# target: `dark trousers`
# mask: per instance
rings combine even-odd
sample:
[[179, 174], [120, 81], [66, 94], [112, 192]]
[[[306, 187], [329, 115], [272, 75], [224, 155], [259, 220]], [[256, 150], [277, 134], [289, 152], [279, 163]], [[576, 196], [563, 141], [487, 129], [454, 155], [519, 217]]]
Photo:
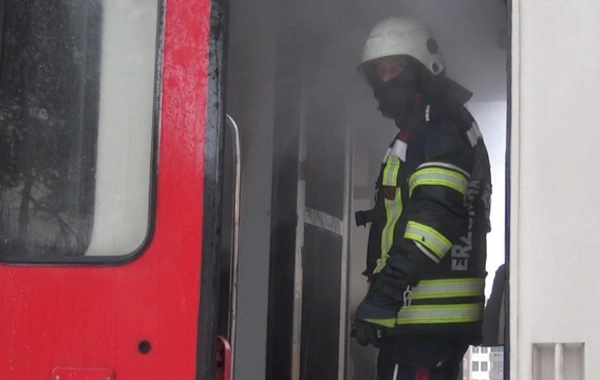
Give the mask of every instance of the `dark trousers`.
[[457, 380], [461, 363], [469, 345], [464, 343], [429, 337], [407, 337], [391, 342], [384, 342], [380, 349], [377, 362], [378, 380]]

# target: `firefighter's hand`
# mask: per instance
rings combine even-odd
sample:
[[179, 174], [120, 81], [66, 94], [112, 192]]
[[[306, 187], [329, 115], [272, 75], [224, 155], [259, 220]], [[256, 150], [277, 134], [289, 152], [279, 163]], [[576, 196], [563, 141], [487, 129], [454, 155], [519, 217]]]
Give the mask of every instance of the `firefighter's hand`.
[[351, 334], [363, 346], [370, 344], [378, 348], [382, 338], [393, 335], [398, 312], [401, 306], [396, 300], [390, 298], [379, 291], [378, 286], [374, 285], [370, 290], [359, 306], [356, 311], [354, 325]]
[[351, 333], [351, 337], [355, 338], [361, 346], [366, 346], [370, 344], [377, 348], [381, 347], [380, 346], [380, 341], [383, 336], [383, 331], [377, 326], [367, 322], [356, 320], [352, 328]]

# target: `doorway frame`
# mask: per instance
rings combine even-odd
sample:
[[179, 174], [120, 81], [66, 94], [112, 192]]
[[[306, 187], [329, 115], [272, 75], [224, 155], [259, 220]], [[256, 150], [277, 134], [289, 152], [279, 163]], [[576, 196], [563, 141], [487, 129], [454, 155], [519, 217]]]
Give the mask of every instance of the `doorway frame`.
[[[512, 287], [518, 288], [518, 268], [511, 265], [512, 252], [516, 252], [518, 237], [519, 218], [517, 213], [519, 196], [518, 180], [519, 176], [519, 134], [520, 44], [520, 14], [518, 1], [504, 0], [506, 7], [506, 37], [507, 41], [506, 66], [506, 82], [507, 98], [506, 117], [505, 190], [505, 262], [507, 270], [505, 294], [506, 324], [504, 346], [504, 378], [510, 380], [512, 374], [516, 379], [516, 369], [510, 363], [516, 363], [518, 359], [511, 349], [511, 342], [517, 338], [517, 314], [518, 310], [517, 297], [512, 295]], [[215, 128], [215, 137], [220, 136], [225, 117], [225, 103], [223, 94], [226, 87], [227, 63], [226, 53], [227, 49], [227, 33], [229, 26], [230, 0], [211, 0], [210, 62], [208, 83], [209, 105], [215, 108], [207, 111], [207, 127]], [[206, 213], [204, 230], [205, 236], [209, 236], [209, 225]], [[346, 324], [351, 323], [346, 309]], [[198, 379], [202, 378], [200, 374], [201, 362], [199, 361]], [[345, 359], [348, 360], [348, 346], [346, 345]], [[219, 294], [216, 284], [212, 294]], [[267, 353], [267, 374], [270, 360]], [[210, 242], [210, 238], [205, 238], [205, 243], [216, 244]], [[199, 337], [198, 348], [203, 347]], [[207, 332], [200, 322], [201, 331]], [[215, 195], [211, 200], [218, 201]], [[290, 186], [290, 189], [295, 190], [295, 186]], [[218, 169], [221, 163], [216, 163]], [[221, 183], [214, 183], [215, 187]]]

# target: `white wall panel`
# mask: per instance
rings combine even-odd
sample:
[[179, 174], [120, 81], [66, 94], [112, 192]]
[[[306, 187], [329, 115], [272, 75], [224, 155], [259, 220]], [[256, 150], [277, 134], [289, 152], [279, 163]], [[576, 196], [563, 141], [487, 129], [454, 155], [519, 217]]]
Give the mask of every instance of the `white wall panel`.
[[596, 327], [600, 306], [595, 295], [600, 257], [594, 244], [600, 225], [600, 152], [598, 145], [600, 130], [597, 125], [598, 91], [600, 87], [600, 67], [597, 62], [600, 46], [595, 40], [600, 33], [600, 3], [594, 0], [582, 0], [575, 2], [530, 0], [513, 0], [513, 126], [512, 147], [511, 266], [512, 358], [511, 379], [532, 379], [532, 344], [585, 342], [585, 374], [588, 379], [596, 378], [600, 370], [600, 362], [594, 359], [600, 357], [600, 329]]

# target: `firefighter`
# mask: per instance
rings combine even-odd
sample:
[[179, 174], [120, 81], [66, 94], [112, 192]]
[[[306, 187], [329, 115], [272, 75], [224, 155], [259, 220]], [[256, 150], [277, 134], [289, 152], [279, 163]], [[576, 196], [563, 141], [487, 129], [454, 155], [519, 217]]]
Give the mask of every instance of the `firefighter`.
[[462, 358], [469, 345], [481, 345], [484, 301], [486, 250], [486, 236], [490, 229], [489, 218], [491, 187], [489, 160], [482, 136], [476, 122], [464, 106], [473, 94], [445, 75], [446, 68], [440, 48], [432, 34], [417, 22], [401, 18], [391, 18], [376, 24], [367, 40], [358, 70], [371, 87], [383, 116], [393, 120], [400, 131], [387, 149], [376, 184], [376, 200], [373, 210], [356, 212], [357, 225], [370, 224], [366, 272], [370, 285], [369, 290], [356, 310], [352, 334], [363, 347], [369, 344], [379, 348], [377, 368], [379, 380], [429, 379], [456, 380]]

